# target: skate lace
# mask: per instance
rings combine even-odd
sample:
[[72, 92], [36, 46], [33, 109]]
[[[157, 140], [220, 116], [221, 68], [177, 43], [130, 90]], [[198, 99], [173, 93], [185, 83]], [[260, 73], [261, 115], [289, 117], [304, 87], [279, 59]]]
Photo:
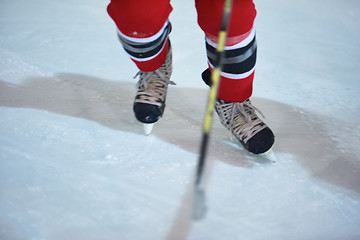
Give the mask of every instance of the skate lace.
[[234, 103], [230, 102], [230, 103], [220, 100], [219, 101], [216, 109], [219, 116], [223, 125], [232, 132], [234, 136], [245, 143], [257, 133], [266, 127], [265, 123], [257, 116], [256, 111], [264, 118], [265, 118], [261, 111], [250, 103], [252, 102], [248, 99], [242, 103], [236, 102]]
[[[138, 82], [137, 83], [137, 88], [140, 89], [144, 89], [142, 90], [148, 89], [150, 82], [150, 81], [154, 75], [156, 77], [157, 81], [160, 81], [164, 83], [172, 85], [176, 85], [176, 83], [172, 81], [164, 74], [158, 69], [152, 72], [146, 72], [138, 71], [134, 77], [134, 79], [140, 76], [140, 78]], [[155, 83], [156, 79], [154, 82]]]
[[143, 103], [156, 105], [161, 107], [164, 106], [168, 85], [177, 85], [172, 81], [170, 79], [172, 72], [172, 53], [171, 48], [169, 43], [169, 48], [167, 56], [165, 62], [157, 69], [155, 71], [149, 72], [138, 71], [134, 77], [135, 78], [139, 77], [136, 87], [137, 87], [137, 92], [135, 102], [139, 102]]
[[[166, 95], [168, 84], [172, 85], [176, 85], [176, 83], [170, 80], [171, 71], [169, 72], [164, 69], [160, 68], [152, 72], [144, 72], [140, 71], [133, 77], [135, 78], [139, 76], [140, 79], [137, 83], [137, 102], [149, 103], [160, 106], [163, 104], [166, 98]], [[161, 71], [163, 69], [164, 73]]]

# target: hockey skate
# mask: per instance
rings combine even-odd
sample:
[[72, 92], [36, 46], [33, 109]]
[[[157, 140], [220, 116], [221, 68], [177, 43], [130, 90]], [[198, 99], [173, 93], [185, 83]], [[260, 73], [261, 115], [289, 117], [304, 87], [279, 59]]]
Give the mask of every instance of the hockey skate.
[[[261, 154], [266, 152], [270, 150], [274, 142], [274, 135], [270, 128], [257, 116], [256, 112], [260, 113], [263, 116], [261, 112], [255, 107], [251, 103], [250, 98], [241, 103], [239, 102], [228, 102], [218, 99], [217, 99], [215, 106], [215, 110], [217, 113], [223, 126], [225, 126], [232, 134], [243, 146], [247, 150], [252, 153], [257, 154]], [[206, 84], [210, 85], [210, 71], [207, 69], [203, 74], [203, 79]]]
[[133, 107], [133, 110], [138, 121], [144, 123], [144, 130], [146, 135], [150, 134], [154, 123], [160, 119], [163, 115], [165, 107], [166, 96], [167, 94], [168, 84], [175, 85], [170, 79], [172, 72], [172, 52], [170, 42], [169, 43], [169, 48], [166, 60], [162, 66], [156, 70], [152, 72], [144, 72], [140, 71], [136, 74], [134, 78], [139, 77], [137, 84], [137, 91]]
[[241, 103], [237, 102], [226, 102], [222, 100], [218, 99], [215, 105], [215, 109], [218, 115], [222, 124], [238, 139], [245, 149], [254, 154], [259, 154], [267, 152], [272, 146], [274, 142], [274, 135], [270, 128], [257, 116], [256, 111], [262, 114], [259, 110], [252, 105], [250, 99], [248, 99]]

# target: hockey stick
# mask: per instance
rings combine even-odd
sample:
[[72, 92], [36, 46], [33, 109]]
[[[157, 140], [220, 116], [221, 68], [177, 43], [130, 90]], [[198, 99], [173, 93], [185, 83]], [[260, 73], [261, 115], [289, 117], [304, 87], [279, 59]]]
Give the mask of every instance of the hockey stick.
[[193, 219], [198, 220], [202, 219], [206, 215], [206, 210], [205, 195], [203, 183], [203, 174], [205, 166], [205, 162], [209, 139], [210, 132], [213, 118], [213, 113], [215, 105], [220, 79], [220, 73], [223, 67], [224, 51], [226, 40], [232, 5], [232, 0], [225, 0], [223, 11], [222, 20], [218, 38], [218, 43], [216, 51], [216, 59], [213, 70], [211, 76], [211, 85], [208, 100], [206, 113], [203, 125], [202, 140], [200, 148], [200, 155], [198, 161], [196, 172], [195, 187], [194, 191], [193, 208]]

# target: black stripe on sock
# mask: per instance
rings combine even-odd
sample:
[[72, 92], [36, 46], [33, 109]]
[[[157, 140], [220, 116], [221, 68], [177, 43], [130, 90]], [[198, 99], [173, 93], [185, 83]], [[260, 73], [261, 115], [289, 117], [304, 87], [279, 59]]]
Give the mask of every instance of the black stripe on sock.
[[151, 57], [155, 55], [160, 52], [166, 42], [168, 36], [171, 30], [171, 24], [169, 23], [165, 28], [162, 34], [156, 39], [150, 42], [144, 43], [140, 42], [132, 41], [123, 37], [119, 35], [118, 36], [123, 46], [123, 47], [128, 54], [135, 58], [146, 58]]
[[[222, 71], [227, 73], [234, 74], [240, 74], [245, 73], [253, 69], [256, 63], [256, 55], [257, 51], [256, 38], [255, 38], [246, 46], [241, 48], [229, 50], [225, 50], [224, 54], [223, 67]], [[209, 62], [214, 66], [216, 62], [216, 49], [207, 43], [206, 42], [207, 55]]]

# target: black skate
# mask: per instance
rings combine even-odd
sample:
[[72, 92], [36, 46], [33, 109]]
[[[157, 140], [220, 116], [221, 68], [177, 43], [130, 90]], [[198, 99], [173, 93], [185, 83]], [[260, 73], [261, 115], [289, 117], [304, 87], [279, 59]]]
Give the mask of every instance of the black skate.
[[[166, 60], [164, 64], [156, 70], [152, 72], [145, 72], [139, 71], [135, 77], [139, 76], [139, 80], [137, 84], [137, 91], [133, 107], [133, 110], [138, 121], [139, 121], [145, 124], [152, 124], [159, 120], [163, 115], [165, 107], [166, 96], [167, 92], [168, 84], [175, 85], [175, 82], [170, 81], [170, 77], [172, 73], [172, 51], [169, 43], [169, 48]], [[146, 131], [151, 131], [152, 125], [147, 125], [149, 126], [145, 126], [145, 130], [146, 134], [150, 134]]]
[[[221, 122], [240, 142], [244, 147], [248, 151], [255, 154], [259, 154], [267, 152], [272, 146], [274, 142], [274, 135], [270, 128], [257, 116], [256, 111], [262, 115], [260, 111], [252, 105], [250, 99], [248, 99], [241, 103], [239, 102], [226, 102], [222, 100], [217, 99], [215, 106], [216, 111], [219, 116]], [[208, 84], [210, 83], [209, 75], [210, 76], [209, 70], [205, 70], [209, 72], [203, 74], [204, 81]]]

